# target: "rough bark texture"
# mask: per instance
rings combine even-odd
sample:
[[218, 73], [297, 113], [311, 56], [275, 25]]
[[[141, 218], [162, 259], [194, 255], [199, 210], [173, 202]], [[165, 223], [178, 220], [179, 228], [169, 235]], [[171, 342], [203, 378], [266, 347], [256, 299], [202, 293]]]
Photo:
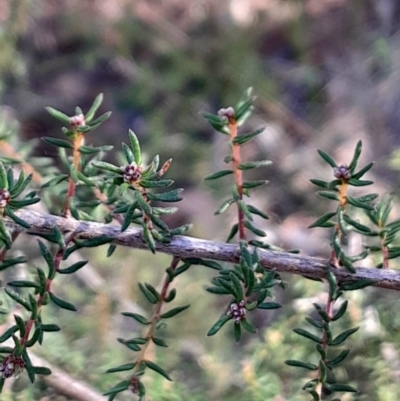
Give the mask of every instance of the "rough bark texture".
[[[101, 236], [106, 236], [114, 238], [113, 244], [141, 249], [148, 249], [143, 239], [141, 230], [132, 228], [121, 233], [119, 225], [103, 224], [93, 222], [79, 221], [46, 214], [41, 214], [28, 210], [21, 210], [17, 212], [18, 216], [30, 224], [31, 228], [28, 232], [33, 234], [38, 233], [50, 232], [52, 228], [56, 226], [63, 232], [75, 232], [77, 239], [90, 239]], [[157, 243], [155, 250], [183, 258], [194, 257], [234, 263], [238, 262], [239, 258], [238, 246], [234, 244], [220, 243], [184, 236], [175, 236], [169, 244]], [[325, 268], [327, 261], [323, 259], [280, 252], [275, 252], [263, 250], [259, 250], [261, 264], [267, 269], [273, 269], [278, 272], [296, 274], [316, 279], [325, 278]], [[374, 286], [389, 289], [400, 290], [400, 271], [358, 267], [356, 273], [352, 274], [343, 269], [336, 269], [335, 272], [339, 280], [345, 282], [351, 282], [366, 279], [375, 280]], [[24, 230], [8, 219], [5, 224], [12, 230]]]

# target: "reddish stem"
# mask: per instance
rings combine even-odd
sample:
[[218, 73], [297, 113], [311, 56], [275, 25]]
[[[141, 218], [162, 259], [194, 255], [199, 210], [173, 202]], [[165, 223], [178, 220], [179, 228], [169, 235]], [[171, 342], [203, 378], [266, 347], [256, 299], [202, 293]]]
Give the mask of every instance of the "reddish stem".
[[[333, 307], [335, 302], [329, 295], [329, 297], [327, 301], [325, 312], [326, 311], [328, 318], [328, 323], [329, 325], [332, 320], [333, 316]], [[328, 336], [326, 330], [324, 330], [322, 335], [321, 344], [322, 347], [325, 352], [325, 357], [323, 360], [324, 364], [326, 364], [328, 359], [327, 355], [328, 345]], [[320, 378], [321, 372], [319, 367], [318, 373], [319, 379], [320, 380], [316, 388], [316, 390], [319, 396], [319, 399], [322, 400], [322, 387], [321, 376]]]
[[[143, 345], [139, 353], [136, 358], [136, 363], [135, 370], [139, 368], [141, 362], [145, 359], [145, 355], [151, 339], [153, 338], [156, 329], [156, 325], [160, 317], [161, 311], [163, 305], [169, 289], [169, 286], [171, 282], [168, 274], [167, 273], [163, 281], [162, 288], [160, 294], [160, 301], [156, 305], [150, 320], [150, 324], [145, 337], [148, 341]], [[180, 261], [179, 257], [174, 256], [169, 267], [172, 272], [175, 271]]]
[[[56, 272], [58, 272], [61, 264], [62, 258], [69, 242], [73, 240], [73, 234], [71, 234], [65, 238], [65, 248], [59, 248], [54, 258], [54, 267]], [[43, 305], [44, 295], [45, 293], [49, 293], [51, 289], [52, 282], [54, 281], [54, 278], [52, 279], [47, 278], [46, 283], [45, 291], [43, 295], [40, 295], [37, 300], [36, 303], [38, 311], [38, 317], [40, 314], [40, 310]], [[21, 340], [21, 344], [23, 347], [28, 340], [33, 326], [36, 320], [31, 318], [25, 323], [25, 333]]]
[[[81, 154], [79, 149], [82, 144], [84, 136], [81, 132], [74, 131], [75, 135], [73, 145], [73, 164], [78, 172], [80, 169], [80, 162]], [[75, 193], [76, 185], [71, 176], [69, 179], [69, 184], [66, 198], [62, 214], [63, 217], [70, 217], [70, 203]]]
[[[239, 200], [243, 200], [243, 181], [242, 170], [238, 169], [241, 162], [240, 145], [233, 142], [233, 141], [237, 136], [237, 123], [234, 117], [231, 118], [229, 118], [228, 126], [232, 148], [232, 164], [234, 175], [235, 182], [239, 198]], [[239, 238], [242, 240], [246, 240], [246, 229], [244, 225], [244, 214], [238, 203], [237, 203], [238, 217], [238, 224]]]

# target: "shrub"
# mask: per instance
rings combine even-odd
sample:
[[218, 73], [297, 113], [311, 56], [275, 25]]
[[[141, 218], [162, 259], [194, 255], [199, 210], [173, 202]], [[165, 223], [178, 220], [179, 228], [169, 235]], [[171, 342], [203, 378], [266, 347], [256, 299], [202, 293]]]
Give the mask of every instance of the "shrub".
[[[294, 333], [312, 342], [317, 364], [308, 360], [287, 359], [285, 364], [310, 371], [309, 379], [302, 388], [316, 401], [358, 390], [335, 377], [335, 371], [350, 353], [350, 349], [342, 348], [349, 337], [358, 331], [359, 327], [349, 327], [340, 332], [336, 331], [337, 322], [343, 320], [348, 308], [347, 292], [374, 286], [399, 290], [400, 282], [397, 274], [389, 269], [390, 260], [400, 256], [400, 247], [395, 245], [396, 235], [400, 228], [400, 220], [389, 221], [393, 199], [384, 196], [377, 204], [378, 193], [352, 196], [351, 188], [369, 186], [374, 183], [363, 177], [373, 166], [372, 162], [360, 168], [358, 162], [362, 149], [361, 140], [357, 143], [352, 160], [347, 164], [339, 164], [326, 152], [319, 150], [320, 157], [332, 168], [332, 176], [326, 180], [314, 178], [310, 181], [319, 188], [318, 196], [337, 202], [334, 209], [317, 218], [309, 227], [324, 227], [332, 231], [331, 254], [324, 260], [298, 255], [298, 250], [286, 251], [262, 240], [267, 234], [257, 226], [255, 217], [268, 220], [268, 214], [250, 203], [252, 189], [268, 184], [266, 180], [249, 181], [244, 178], [247, 170], [262, 168], [272, 163], [268, 160], [252, 161], [242, 160], [242, 146], [264, 132], [263, 127], [245, 134], [238, 130], [252, 112], [254, 99], [251, 90], [247, 90], [235, 106], [219, 110], [217, 114], [202, 113], [214, 129], [224, 135], [230, 147], [230, 154], [223, 159], [228, 167], [205, 177], [206, 182], [229, 176], [232, 180], [232, 191], [214, 214], [222, 214], [229, 208], [236, 208], [237, 217], [224, 244], [183, 236], [190, 228], [190, 223], [171, 229], [161, 217], [176, 213], [177, 208], [169, 205], [180, 201], [182, 189], [169, 189], [175, 182], [166, 178], [172, 159], [161, 162], [157, 154], [148, 165], [143, 162], [140, 145], [134, 132], [128, 131], [128, 143], [122, 143], [123, 161], [119, 166], [103, 161], [111, 146], [94, 147], [85, 145], [85, 139], [110, 116], [110, 112], [94, 118], [102, 100], [102, 95], [98, 96], [86, 115], [78, 107], [72, 117], [52, 108], [46, 110], [63, 124], [64, 139], [46, 137], [41, 139], [58, 149], [64, 174], [53, 168], [44, 169], [47, 181], [42, 183], [39, 189], [31, 188], [34, 176], [30, 165], [24, 162], [17, 173], [21, 160], [4, 156], [0, 163], [0, 227], [1, 255], [0, 270], [9, 269], [28, 260], [23, 256], [10, 255], [15, 241], [23, 232], [38, 237], [38, 246], [43, 259], [43, 267], [36, 267], [34, 278], [10, 280], [3, 291], [20, 307], [15, 311], [13, 324], [0, 336], [1, 374], [0, 383], [25, 371], [33, 384], [37, 375], [51, 375], [50, 368], [34, 365], [30, 356], [31, 346], [42, 344], [46, 333], [59, 331], [61, 327], [45, 318], [42, 311], [49, 303], [74, 313], [76, 306], [56, 293], [53, 283], [64, 275], [72, 275], [88, 263], [83, 259], [70, 264], [68, 259], [82, 250], [107, 244], [110, 258], [118, 245], [171, 254], [171, 260], [159, 289], [148, 283], [139, 283], [139, 289], [153, 310], [149, 315], [128, 311], [121, 314], [143, 326], [143, 335], [116, 339], [132, 353], [124, 364], [110, 368], [107, 372], [125, 378], [103, 394], [111, 401], [121, 392], [130, 391], [144, 401], [146, 389], [142, 378], [150, 369], [170, 381], [170, 373], [149, 357], [148, 348], [151, 343], [161, 348], [169, 346], [164, 330], [165, 322], [182, 313], [190, 313], [189, 304], [175, 305], [175, 279], [195, 264], [215, 270], [215, 274], [205, 291], [228, 299], [219, 318], [208, 331], [208, 336], [213, 336], [226, 324], [232, 328], [235, 341], [240, 342], [243, 332], [256, 333], [258, 329], [251, 317], [255, 310], [267, 312], [282, 306], [274, 300], [274, 287], [286, 288], [281, 272], [297, 274], [326, 284], [326, 303], [314, 303], [315, 313], [307, 317], [308, 328], [293, 328]], [[40, 202], [39, 194], [61, 208], [59, 215], [33, 212], [25, 207]], [[349, 235], [358, 235], [368, 239], [363, 251], [356, 255], [348, 255], [346, 244]], [[381, 258], [374, 269], [356, 267], [356, 263], [372, 253]], [[369, 224], [359, 222], [359, 210], [368, 218]], [[5, 308], [1, 313], [9, 314]]]

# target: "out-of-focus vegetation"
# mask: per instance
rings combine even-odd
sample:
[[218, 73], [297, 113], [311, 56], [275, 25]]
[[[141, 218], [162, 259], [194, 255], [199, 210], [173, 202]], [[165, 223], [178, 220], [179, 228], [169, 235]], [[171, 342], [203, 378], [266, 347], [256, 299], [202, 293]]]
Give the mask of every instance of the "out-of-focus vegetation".
[[[71, 113], [76, 103], [86, 110], [97, 93], [105, 92], [104, 110], [114, 110], [113, 116], [92, 139], [94, 145], [113, 144], [119, 147], [129, 128], [135, 129], [148, 156], [159, 153], [174, 157], [171, 173], [185, 189], [185, 198], [173, 223], [194, 222], [193, 235], [214, 239], [223, 239], [233, 217], [212, 216], [227, 188], [219, 186], [209, 190], [200, 179], [216, 169], [226, 146], [197, 113], [201, 110], [215, 111], [222, 105], [229, 105], [250, 85], [258, 95], [255, 116], [249, 125], [267, 125], [267, 129], [247, 151], [250, 157], [272, 159], [275, 165], [266, 172], [256, 172], [254, 179], [268, 178], [274, 185], [257, 193], [254, 202], [273, 217], [265, 226], [271, 241], [285, 248], [301, 248], [306, 254], [327, 256], [330, 238], [322, 231], [305, 231], [315, 215], [324, 213], [326, 207], [315, 195], [308, 178], [330, 174], [318, 163], [315, 148], [329, 149], [337, 160], [349, 160], [357, 138], [362, 138], [368, 158], [377, 161], [372, 174], [379, 191], [398, 194], [399, 173], [388, 170], [390, 155], [399, 143], [400, 4], [395, 0], [316, 0], [144, 1], [45, 1], [21, 0], [0, 3], [0, 84], [2, 133], [12, 129], [13, 135], [6, 140], [18, 151], [20, 142], [54, 134], [59, 128], [43, 109], [49, 105]], [[182, 322], [167, 327], [170, 347], [158, 357], [176, 382], [170, 383], [151, 373], [146, 384], [150, 400], [306, 400], [300, 389], [308, 374], [283, 364], [284, 359], [306, 359], [311, 353], [308, 342], [297, 337], [290, 329], [301, 325], [321, 284], [287, 276], [287, 289], [277, 295], [286, 308], [258, 315], [259, 338], [245, 337], [236, 345], [227, 330], [212, 338], [204, 337], [210, 326], [218, 317], [221, 309], [218, 299], [205, 295], [204, 288], [212, 273], [193, 267], [178, 282], [182, 304], [190, 298], [191, 310]], [[79, 316], [49, 308], [48, 312], [64, 330], [46, 339], [46, 351], [35, 349], [56, 366], [104, 391], [113, 385], [112, 378], [103, 374], [118, 358], [125, 363], [123, 347], [114, 338], [139, 328], [126, 325], [119, 314], [123, 309], [114, 296], [145, 306], [136, 282], [144, 280], [157, 286], [168, 261], [166, 256], [119, 248], [112, 260], [104, 258], [107, 251], [90, 253], [92, 264], [106, 283], [99, 292], [89, 289], [92, 278], [57, 281], [59, 292], [65, 291], [80, 308]], [[361, 325], [364, 329], [349, 340], [352, 356], [341, 371], [342, 378], [359, 389], [361, 394], [342, 396], [342, 400], [394, 401], [400, 399], [400, 318], [396, 293], [373, 289], [351, 295], [350, 326]], [[31, 387], [23, 375], [12, 386], [12, 391], [3, 400], [35, 399], [66, 400], [44, 382]], [[40, 142], [35, 149], [36, 156], [55, 157], [54, 149]], [[32, 244], [30, 267], [40, 264], [39, 255]], [[1, 156], [12, 156], [2, 141]], [[390, 160], [396, 165], [396, 155]]]

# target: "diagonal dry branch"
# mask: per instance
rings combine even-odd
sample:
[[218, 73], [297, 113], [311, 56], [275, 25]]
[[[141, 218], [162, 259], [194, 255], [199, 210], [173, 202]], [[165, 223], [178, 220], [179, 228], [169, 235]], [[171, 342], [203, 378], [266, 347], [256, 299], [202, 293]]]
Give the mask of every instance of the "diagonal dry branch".
[[[114, 238], [113, 244], [147, 250], [147, 246], [142, 237], [142, 231], [138, 229], [129, 229], [121, 233], [120, 226], [68, 219], [52, 215], [42, 214], [28, 210], [20, 210], [16, 214], [31, 225], [30, 233], [38, 233], [49, 232], [55, 225], [63, 232], [75, 232], [77, 239], [90, 239], [101, 236], [106, 236]], [[233, 244], [221, 243], [184, 236], [175, 236], [169, 244], [157, 243], [155, 250], [182, 258], [189, 258], [194, 257], [234, 263], [239, 261], [239, 250], [237, 245]], [[326, 260], [307, 256], [296, 255], [288, 253], [259, 250], [260, 263], [267, 269], [273, 269], [281, 273], [288, 273], [301, 275], [316, 279], [325, 277]], [[351, 282], [366, 279], [370, 279], [376, 281], [373, 286], [400, 291], [400, 271], [365, 268], [359, 267], [354, 275], [342, 269], [336, 269], [335, 273], [339, 280], [345, 282]], [[24, 229], [10, 220], [6, 220], [6, 224], [12, 231], [23, 231]]]

